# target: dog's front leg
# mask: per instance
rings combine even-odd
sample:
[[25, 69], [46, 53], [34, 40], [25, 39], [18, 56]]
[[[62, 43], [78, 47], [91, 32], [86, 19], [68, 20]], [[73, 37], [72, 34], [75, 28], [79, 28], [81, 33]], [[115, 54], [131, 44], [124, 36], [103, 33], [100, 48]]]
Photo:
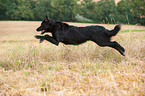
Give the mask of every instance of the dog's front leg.
[[46, 35], [45, 34], [44, 39], [58, 46], [59, 45], [59, 41], [55, 39], [55, 38], [48, 35]]
[[59, 41], [55, 39], [55, 38], [48, 35], [41, 36], [37, 35], [33, 36], [38, 39], [40, 39], [39, 43], [42, 43], [44, 39], [45, 40], [46, 40], [58, 46], [59, 45]]

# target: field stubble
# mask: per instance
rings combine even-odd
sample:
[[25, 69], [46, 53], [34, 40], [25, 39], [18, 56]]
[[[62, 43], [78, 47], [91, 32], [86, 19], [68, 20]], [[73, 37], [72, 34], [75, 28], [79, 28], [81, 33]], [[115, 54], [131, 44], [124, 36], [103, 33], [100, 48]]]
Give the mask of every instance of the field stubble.
[[[121, 45], [125, 47], [126, 51], [126, 57], [123, 57], [115, 50], [107, 47], [103, 48], [98, 46], [92, 42], [87, 42], [83, 44], [78, 46], [74, 46], [70, 45], [68, 46], [61, 44], [57, 46], [45, 41], [39, 45], [38, 41], [33, 36], [40, 33], [36, 33], [35, 30], [40, 24], [40, 22], [18, 21], [0, 21], [0, 84], [0, 95], [5, 96], [13, 95], [18, 96], [22, 95], [31, 96], [55, 95], [56, 96], [81, 96], [79, 95], [88, 96], [125, 96], [145, 96], [145, 27], [141, 26], [125, 25], [122, 26], [122, 31], [116, 36], [111, 39], [118, 41]], [[85, 26], [91, 24], [69, 23], [77, 26]], [[111, 29], [115, 26], [113, 25], [104, 25], [106, 28]]]

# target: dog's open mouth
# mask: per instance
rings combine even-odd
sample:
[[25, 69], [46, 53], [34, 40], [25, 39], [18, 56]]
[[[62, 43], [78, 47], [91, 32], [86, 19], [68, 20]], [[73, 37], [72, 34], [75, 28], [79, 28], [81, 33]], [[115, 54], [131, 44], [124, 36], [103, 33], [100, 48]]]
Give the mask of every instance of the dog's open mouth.
[[41, 33], [45, 31], [46, 30], [41, 30]]
[[45, 30], [41, 30], [41, 34], [44, 34], [45, 32]]

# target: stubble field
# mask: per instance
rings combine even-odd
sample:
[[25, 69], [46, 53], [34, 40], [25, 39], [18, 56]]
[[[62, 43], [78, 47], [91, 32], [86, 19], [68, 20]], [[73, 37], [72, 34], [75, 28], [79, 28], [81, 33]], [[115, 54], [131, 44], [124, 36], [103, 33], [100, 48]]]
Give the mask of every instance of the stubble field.
[[[29, 21], [0, 21], [0, 96], [145, 96], [145, 27], [136, 25], [123, 25], [121, 30], [118, 35], [112, 38], [121, 44], [126, 50], [126, 57], [121, 56], [116, 50], [106, 47], [100, 47], [92, 42], [87, 42], [78, 46], [66, 45], [60, 43], [60, 45], [56, 46], [46, 41], [40, 44], [39, 41], [34, 38], [34, 35], [39, 34], [34, 30], [39, 26], [41, 22]], [[74, 23], [69, 23], [69, 24], [77, 26], [95, 25], [96, 24]], [[113, 29], [115, 25], [99, 24], [109, 29]]]

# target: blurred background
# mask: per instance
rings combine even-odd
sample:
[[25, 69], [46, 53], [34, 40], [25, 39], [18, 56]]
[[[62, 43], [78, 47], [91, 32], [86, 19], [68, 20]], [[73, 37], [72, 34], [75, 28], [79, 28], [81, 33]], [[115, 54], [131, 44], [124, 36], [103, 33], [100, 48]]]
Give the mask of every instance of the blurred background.
[[145, 25], [145, 0], [0, 0], [0, 20], [17, 20], [36, 21], [40, 21], [44, 19], [44, 17], [46, 14], [52, 19], [63, 21], [72, 22], [87, 22], [109, 24], [114, 24], [118, 23], [127, 24], [136, 24]]
[[[145, 0], [0, 0], [0, 96], [145, 96], [145, 7]], [[40, 25], [42, 20], [43, 20], [46, 14], [52, 19], [66, 22], [70, 25], [79, 26], [84, 26], [99, 25], [104, 27], [110, 30], [114, 28], [115, 24], [122, 24], [121, 30], [112, 40], [116, 41], [124, 47], [126, 51], [126, 57], [121, 56], [120, 54], [113, 49], [107, 47], [103, 48], [98, 46], [93, 42], [87, 42], [78, 46], [66, 45], [60, 43], [58, 47], [49, 42], [45, 41], [40, 44], [38, 40], [33, 36], [41, 33], [36, 32], [36, 28]], [[83, 23], [76, 23], [81, 22]]]

